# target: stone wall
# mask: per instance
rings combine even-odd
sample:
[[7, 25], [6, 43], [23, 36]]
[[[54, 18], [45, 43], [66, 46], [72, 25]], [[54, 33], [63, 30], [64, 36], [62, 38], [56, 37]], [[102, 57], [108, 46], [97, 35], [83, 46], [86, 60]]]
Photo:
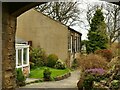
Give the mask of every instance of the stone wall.
[[[0, 81], [2, 81], [2, 22], [0, 22]], [[0, 13], [2, 13], [2, 2], [0, 2]], [[2, 89], [2, 82], [0, 82], [0, 90]], [[2, 14], [0, 14], [0, 21], [2, 21]]]
[[[69, 55], [68, 56], [69, 56], [69, 59], [70, 61], [69, 62], [70, 62], [70, 65], [69, 65], [71, 68], [73, 61], [76, 57], [79, 56], [80, 52], [81, 52], [81, 36], [82, 34], [80, 32], [78, 32], [70, 28], [68, 28], [69, 29], [69, 32], [68, 33], [70, 34], [68, 35], [68, 47], [69, 47]], [[72, 42], [71, 42], [71, 39], [72, 39]], [[72, 37], [72, 38], [71, 37]], [[76, 41], [76, 42], [75, 41]], [[71, 45], [72, 44], [72, 45]]]
[[27, 67], [23, 67], [23, 73], [25, 77], [28, 77], [29, 75], [29, 66], [25, 66]]
[[5, 90], [14, 90], [16, 86], [15, 71], [15, 38], [16, 22], [16, 18], [9, 14], [7, 5], [5, 4], [4, 3], [2, 10], [3, 8], [3, 11], [2, 16], [3, 14], [2, 23], [2, 89]]
[[35, 6], [36, 5], [40, 4], [43, 2], [39, 2], [33, 3], [35, 2], [28, 3], [20, 2], [22, 3], [15, 2], [11, 3], [13, 2], [4, 2], [3, 1], [2, 6], [0, 9], [2, 9], [2, 20], [1, 19], [1, 16], [0, 19], [2, 21], [2, 22], [2, 24], [0, 24], [0, 27], [2, 27], [2, 32], [0, 28], [0, 36], [1, 34], [0, 41], [1, 42], [1, 38], [2, 36], [2, 42], [1, 44], [3, 45], [0, 45], [0, 50], [2, 46], [2, 55], [0, 51], [0, 54], [3, 56], [0, 56], [0, 60], [2, 60], [2, 83], [1, 81], [2, 85], [2, 90], [15, 90], [16, 86], [15, 64], [15, 39], [16, 23], [16, 17], [20, 15], [22, 13]]

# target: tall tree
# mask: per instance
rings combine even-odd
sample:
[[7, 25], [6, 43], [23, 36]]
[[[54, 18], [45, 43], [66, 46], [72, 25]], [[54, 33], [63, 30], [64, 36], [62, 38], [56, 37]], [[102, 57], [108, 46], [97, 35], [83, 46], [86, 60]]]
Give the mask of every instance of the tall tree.
[[72, 26], [78, 23], [79, 21], [80, 23], [80, 18], [79, 17], [80, 11], [78, 7], [78, 3], [76, 2], [48, 2], [48, 3], [41, 5], [37, 6], [36, 9], [44, 14], [45, 14], [54, 19], [66, 25], [71, 26]]
[[108, 41], [106, 33], [106, 25], [104, 19], [103, 13], [102, 13], [101, 9], [97, 9], [91, 21], [90, 25], [90, 29], [88, 33], [88, 37], [87, 50], [88, 53], [94, 53], [94, 51], [99, 49], [103, 49], [107, 48], [107, 43]]
[[105, 7], [106, 13], [105, 14], [107, 26], [107, 30], [109, 41], [110, 47], [112, 44], [113, 43], [117, 40], [120, 35], [119, 36], [118, 32], [120, 29], [120, 6], [119, 6], [112, 4], [108, 3], [104, 6], [107, 6]]
[[92, 19], [94, 15], [94, 14], [98, 8], [102, 8], [101, 9], [103, 8], [103, 4], [101, 3], [97, 4], [93, 4], [87, 3], [86, 15], [86, 19], [88, 23], [89, 24], [85, 26], [87, 27], [90, 26]]
[[87, 7], [86, 18], [88, 22], [89, 26], [91, 23], [91, 21], [93, 17], [93, 15], [99, 6], [98, 5], [94, 5], [88, 4]]
[[116, 5], [109, 3], [105, 2], [107, 3], [103, 2], [105, 3], [102, 3], [98, 5], [94, 4], [96, 5], [92, 5], [88, 4], [87, 6], [88, 6], [86, 14], [86, 18], [88, 23], [87, 27], [90, 26], [91, 21], [93, 16], [93, 14], [99, 6], [99, 8], [103, 8], [104, 10], [104, 14], [103, 12], [104, 15], [107, 28], [107, 32], [109, 44], [110, 46], [117, 40], [120, 35], [119, 36], [118, 32], [120, 29], [120, 24], [119, 26], [120, 22], [120, 7]]

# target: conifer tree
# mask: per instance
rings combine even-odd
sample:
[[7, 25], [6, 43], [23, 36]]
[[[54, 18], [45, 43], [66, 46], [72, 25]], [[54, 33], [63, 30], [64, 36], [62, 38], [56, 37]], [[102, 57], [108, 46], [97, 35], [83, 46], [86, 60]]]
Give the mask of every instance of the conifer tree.
[[95, 50], [102, 49], [106, 49], [107, 47], [108, 39], [107, 38], [106, 29], [106, 25], [104, 19], [103, 13], [102, 13], [101, 9], [97, 9], [93, 17], [90, 25], [90, 29], [88, 33], [88, 37], [87, 50], [88, 53], [94, 53]]

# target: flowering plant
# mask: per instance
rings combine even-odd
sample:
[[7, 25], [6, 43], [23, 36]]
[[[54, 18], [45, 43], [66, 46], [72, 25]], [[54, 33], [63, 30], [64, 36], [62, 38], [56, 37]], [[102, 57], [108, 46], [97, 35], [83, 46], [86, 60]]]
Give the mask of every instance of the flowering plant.
[[95, 68], [93, 69], [89, 69], [85, 70], [85, 73], [98, 74], [103, 75], [105, 72], [106, 71], [102, 68]]
[[100, 81], [105, 79], [105, 75], [106, 71], [102, 68], [89, 68], [91, 69], [86, 69], [86, 70], [82, 72], [84, 72], [83, 76], [84, 74], [83, 79], [83, 81], [81, 85], [84, 85], [82, 86], [86, 89], [84, 90], [92, 90], [94, 87], [94, 82], [100, 82]]

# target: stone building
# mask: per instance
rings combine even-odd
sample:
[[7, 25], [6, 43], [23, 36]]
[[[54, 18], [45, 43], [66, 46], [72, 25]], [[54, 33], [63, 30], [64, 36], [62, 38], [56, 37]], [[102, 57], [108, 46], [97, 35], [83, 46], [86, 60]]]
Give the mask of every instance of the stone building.
[[[81, 36], [82, 34], [79, 32], [78, 32], [71, 28], [64, 25], [59, 22], [54, 20], [43, 14], [33, 9], [30, 10], [24, 13], [17, 18], [17, 26], [16, 37], [19, 38], [20, 38], [31, 43], [31, 45], [33, 48], [37, 48], [39, 46], [45, 50], [47, 54], [55, 54], [61, 59], [64, 61], [66, 61], [68, 58], [72, 60], [71, 58], [74, 58], [75, 54], [75, 53], [80, 52], [80, 48]], [[69, 62], [70, 64], [70, 61]]]
[[[0, 82], [0, 89], [7, 90], [16, 90], [16, 84], [15, 80], [16, 82], [15, 71], [15, 39], [16, 25], [16, 21], [17, 17], [26, 11], [38, 5], [45, 3], [46, 2], [2, 2], [4, 1], [0, 2], [0, 6], [2, 10], [1, 11], [1, 15], [0, 19], [2, 22], [0, 23], [1, 27], [0, 32], [0, 47], [1, 53], [0, 51], [1, 57], [0, 55], [1, 62], [0, 62], [2, 70], [0, 72], [1, 73], [3, 74], [0, 74], [0, 80], [3, 82]], [[114, 1], [111, 3], [114, 3], [120, 6], [120, 2], [118, 1]]]

